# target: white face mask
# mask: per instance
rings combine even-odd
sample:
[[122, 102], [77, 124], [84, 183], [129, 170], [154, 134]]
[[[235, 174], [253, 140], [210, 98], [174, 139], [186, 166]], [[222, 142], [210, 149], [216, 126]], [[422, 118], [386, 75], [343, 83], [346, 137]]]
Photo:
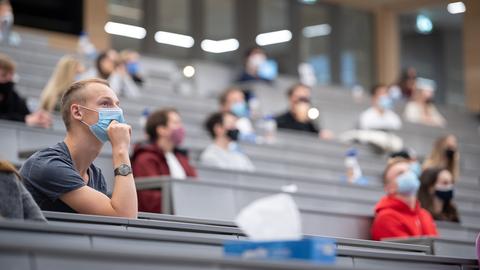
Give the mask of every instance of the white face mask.
[[263, 54], [258, 54], [258, 53], [249, 57], [248, 62], [249, 67], [253, 68], [257, 68], [263, 63], [266, 61], [266, 56]]

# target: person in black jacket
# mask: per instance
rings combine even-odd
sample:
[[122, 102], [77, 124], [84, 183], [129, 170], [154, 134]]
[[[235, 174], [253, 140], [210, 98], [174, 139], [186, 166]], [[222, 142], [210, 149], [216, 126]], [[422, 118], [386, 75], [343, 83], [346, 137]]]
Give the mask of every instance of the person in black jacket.
[[313, 120], [308, 117], [308, 111], [311, 107], [311, 91], [309, 87], [303, 84], [295, 84], [288, 90], [289, 110], [275, 118], [278, 128], [281, 129], [295, 130], [300, 131], [317, 134], [322, 139], [333, 139], [333, 134], [330, 130], [324, 129], [320, 129]]
[[9, 57], [3, 54], [0, 54], [0, 119], [23, 122], [30, 126], [36, 126], [46, 128], [51, 126], [52, 122], [50, 114], [44, 111], [38, 111], [34, 113], [30, 113], [25, 101], [25, 100], [18, 95], [15, 90], [15, 84], [13, 81], [13, 77], [15, 70], [15, 64]]

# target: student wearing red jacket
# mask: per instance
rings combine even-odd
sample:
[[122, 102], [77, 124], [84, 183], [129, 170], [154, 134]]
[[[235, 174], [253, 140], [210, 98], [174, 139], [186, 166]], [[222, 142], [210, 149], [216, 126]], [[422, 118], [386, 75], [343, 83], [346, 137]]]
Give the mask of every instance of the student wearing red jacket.
[[[177, 147], [183, 142], [185, 135], [185, 131], [180, 117], [178, 113], [175, 109], [170, 108], [159, 110], [152, 113], [147, 120], [145, 129], [150, 141], [135, 144], [134, 152], [131, 158], [133, 172], [136, 177], [159, 176], [171, 176], [172, 178], [183, 179], [187, 177], [197, 177], [196, 169], [190, 165], [187, 152]], [[161, 213], [161, 191], [157, 190], [143, 190], [137, 192], [138, 196], [138, 211]]]
[[419, 179], [410, 168], [410, 164], [406, 159], [397, 158], [390, 162], [387, 166], [383, 175], [384, 183], [384, 187], [387, 194], [379, 201], [375, 207], [375, 216], [371, 230], [372, 240], [379, 240], [383, 238], [399, 237], [422, 236], [437, 236], [438, 234], [435, 224], [432, 217], [429, 212], [421, 207], [416, 195], [418, 189], [420, 185]]

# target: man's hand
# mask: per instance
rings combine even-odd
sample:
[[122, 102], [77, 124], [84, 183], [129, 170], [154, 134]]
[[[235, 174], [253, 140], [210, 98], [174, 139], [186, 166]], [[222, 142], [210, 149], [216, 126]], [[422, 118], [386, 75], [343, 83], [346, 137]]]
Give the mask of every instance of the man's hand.
[[330, 130], [326, 129], [322, 129], [319, 133], [319, 138], [325, 140], [331, 140], [335, 137], [334, 133]]
[[112, 146], [112, 150], [115, 151], [127, 151], [127, 153], [130, 146], [131, 130], [131, 126], [127, 125], [129, 124], [120, 123], [114, 119], [110, 124], [107, 130], [108, 136], [110, 140]]
[[52, 125], [52, 119], [51, 114], [45, 111], [41, 110], [38, 111], [30, 114], [25, 117], [25, 121], [28, 126], [32, 126], [44, 128], [50, 128]]

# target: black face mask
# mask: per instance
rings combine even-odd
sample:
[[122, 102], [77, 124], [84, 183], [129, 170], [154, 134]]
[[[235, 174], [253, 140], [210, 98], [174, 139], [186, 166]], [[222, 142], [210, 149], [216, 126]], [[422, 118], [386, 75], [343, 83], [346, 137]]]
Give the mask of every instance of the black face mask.
[[240, 133], [238, 129], [229, 129], [226, 134], [228, 138], [229, 138], [233, 141], [237, 141], [239, 137], [239, 133]]
[[454, 156], [455, 156], [456, 150], [454, 149], [449, 148], [445, 150], [445, 157], [449, 160], [453, 160]]
[[453, 199], [454, 193], [453, 189], [449, 190], [445, 190], [447, 191], [439, 190], [435, 190], [435, 195], [439, 198], [446, 204], [447, 204]]
[[7, 93], [13, 90], [14, 84], [14, 83], [10, 81], [11, 82], [1, 83], [0, 84], [0, 94]]

